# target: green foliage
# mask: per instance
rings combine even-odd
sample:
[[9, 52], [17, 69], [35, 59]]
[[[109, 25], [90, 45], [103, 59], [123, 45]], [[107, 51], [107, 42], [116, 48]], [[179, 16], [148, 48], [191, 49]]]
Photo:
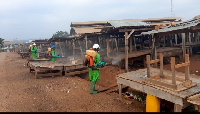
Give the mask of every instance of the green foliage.
[[4, 44], [4, 39], [2, 38], [0, 38], [0, 47], [2, 48]]
[[56, 32], [55, 34], [53, 34], [52, 38], [61, 37], [65, 37], [69, 36], [69, 33], [65, 31], [66, 32], [60, 31]]

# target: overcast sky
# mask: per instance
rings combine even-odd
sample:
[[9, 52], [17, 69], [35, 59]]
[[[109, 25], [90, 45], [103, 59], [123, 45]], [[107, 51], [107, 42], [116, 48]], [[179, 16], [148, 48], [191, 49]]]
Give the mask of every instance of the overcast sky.
[[[0, 38], [11, 41], [15, 39], [19, 40], [40, 39], [48, 39], [52, 37], [52, 35], [58, 31], [65, 31], [70, 32], [70, 26], [71, 22], [96, 21], [114, 20], [125, 19], [137, 19], [158, 18], [171, 17], [171, 0], [0, 0]], [[182, 17], [186, 20], [190, 19], [197, 15], [200, 15], [200, 0], [173, 0], [173, 16], [178, 17]]]

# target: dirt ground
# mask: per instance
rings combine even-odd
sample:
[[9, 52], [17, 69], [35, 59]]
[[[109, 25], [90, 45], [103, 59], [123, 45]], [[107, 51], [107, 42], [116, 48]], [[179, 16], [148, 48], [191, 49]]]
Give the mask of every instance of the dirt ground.
[[[0, 88], [1, 94], [0, 101], [0, 112], [145, 112], [145, 104], [135, 99], [131, 100], [131, 104], [128, 104], [116, 99], [118, 99], [118, 93], [116, 92], [109, 93], [103, 92], [93, 95], [89, 93], [90, 85], [88, 74], [67, 77], [63, 76], [51, 77], [46, 77], [39, 79], [35, 79], [34, 74], [29, 72], [29, 69], [26, 65], [27, 60], [20, 57], [17, 53], [13, 52], [2, 52], [0, 55]], [[115, 66], [107, 66], [100, 69], [100, 76], [99, 80], [96, 85], [97, 88], [102, 89], [110, 87], [117, 85], [116, 75], [126, 71]], [[194, 55], [190, 57], [191, 66], [190, 64], [190, 73], [193, 74], [200, 75], [200, 55]], [[170, 64], [164, 65], [164, 69], [170, 70]], [[180, 68], [176, 70], [183, 73], [185, 68]]]
[[[39, 79], [35, 79], [34, 74], [29, 72], [29, 68], [26, 65], [26, 59], [22, 59], [17, 53], [13, 52], [2, 52], [0, 55], [0, 88], [1, 94], [0, 101], [0, 112], [145, 112], [145, 105], [135, 99], [131, 104], [127, 104], [121, 101], [117, 100], [119, 94], [115, 93], [109, 93], [101, 92], [94, 95], [89, 93], [90, 83], [87, 79], [82, 79], [85, 77], [77, 76], [72, 76], [68, 77], [60, 76], [52, 78], [53, 77], [47, 77]], [[100, 78], [97, 86], [99, 89], [111, 86], [117, 84], [115, 75], [121, 73], [125, 71], [115, 67], [109, 66], [105, 66], [107, 67], [102, 68], [100, 72]]]

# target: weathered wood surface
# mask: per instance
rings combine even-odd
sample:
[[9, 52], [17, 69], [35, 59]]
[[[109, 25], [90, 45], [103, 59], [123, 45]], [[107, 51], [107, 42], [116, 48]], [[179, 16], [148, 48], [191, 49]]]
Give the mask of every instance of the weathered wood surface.
[[188, 99], [187, 97], [187, 101], [193, 104], [198, 105], [200, 106], [200, 93], [199, 93], [197, 94], [196, 94], [192, 96], [191, 95]]
[[[83, 63], [78, 63], [70, 61], [60, 62], [44, 61], [42, 61], [42, 59], [40, 60], [30, 61], [29, 60], [28, 65], [30, 68], [30, 72], [33, 71], [35, 71], [35, 78], [38, 78], [40, 76], [49, 76], [62, 75], [62, 71], [65, 71], [65, 75], [74, 75], [88, 72], [88, 70], [86, 66], [83, 66]], [[56, 72], [54, 73], [51, 71], [56, 71], [56, 70], [60, 72]], [[79, 71], [76, 70], [78, 69]]]
[[[180, 55], [182, 50], [181, 48], [173, 47], [166, 47], [164, 48], [160, 48], [156, 49], [157, 51], [157, 53], [163, 53], [163, 57], [168, 57], [178, 55]], [[148, 50], [133, 51], [131, 51], [133, 52], [128, 54], [128, 58], [133, 58], [149, 54], [151, 54], [151, 49], [146, 49]], [[112, 59], [121, 59], [121, 60], [125, 59], [125, 54], [118, 54], [117, 56]]]
[[[195, 84], [197, 85], [191, 88], [186, 89], [182, 91], [175, 91], [161, 87], [156, 86], [151, 84], [145, 83], [144, 82], [145, 78], [147, 75], [147, 70], [145, 69], [139, 69], [139, 70], [121, 74], [117, 75], [117, 83], [123, 84], [127, 86], [133, 85], [131, 87], [135, 89], [143, 92], [147, 91], [149, 91], [144, 88], [146, 87], [150, 88], [156, 91], [161, 91], [165, 93], [162, 98], [166, 99], [167, 100], [167, 97], [174, 96], [185, 99], [186, 98], [193, 95], [197, 93], [200, 93], [200, 80], [199, 76], [193, 75], [190, 76], [191, 81], [192, 79], [193, 84]], [[154, 75], [159, 74], [160, 70], [155, 68], [151, 68], [151, 75]], [[181, 72], [176, 72], [176, 77], [180, 78], [181, 79], [185, 77], [185, 74]], [[163, 70], [163, 74], [170, 77], [171, 71], [167, 70]], [[153, 95], [155, 95], [159, 93], [157, 92], [155, 93], [151, 94]], [[168, 99], [169, 102], [171, 100], [169, 99]], [[175, 102], [177, 101], [173, 101], [171, 102]], [[179, 103], [182, 105], [184, 104]], [[166, 96], [169, 95], [171, 96]], [[150, 94], [152, 93], [148, 93]]]

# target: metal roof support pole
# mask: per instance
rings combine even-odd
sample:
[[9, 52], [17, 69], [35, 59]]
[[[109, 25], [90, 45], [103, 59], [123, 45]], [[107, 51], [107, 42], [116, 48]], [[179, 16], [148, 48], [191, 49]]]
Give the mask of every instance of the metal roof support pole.
[[182, 45], [183, 57], [183, 63], [184, 61], [186, 52], [185, 45], [185, 33], [182, 33]]

